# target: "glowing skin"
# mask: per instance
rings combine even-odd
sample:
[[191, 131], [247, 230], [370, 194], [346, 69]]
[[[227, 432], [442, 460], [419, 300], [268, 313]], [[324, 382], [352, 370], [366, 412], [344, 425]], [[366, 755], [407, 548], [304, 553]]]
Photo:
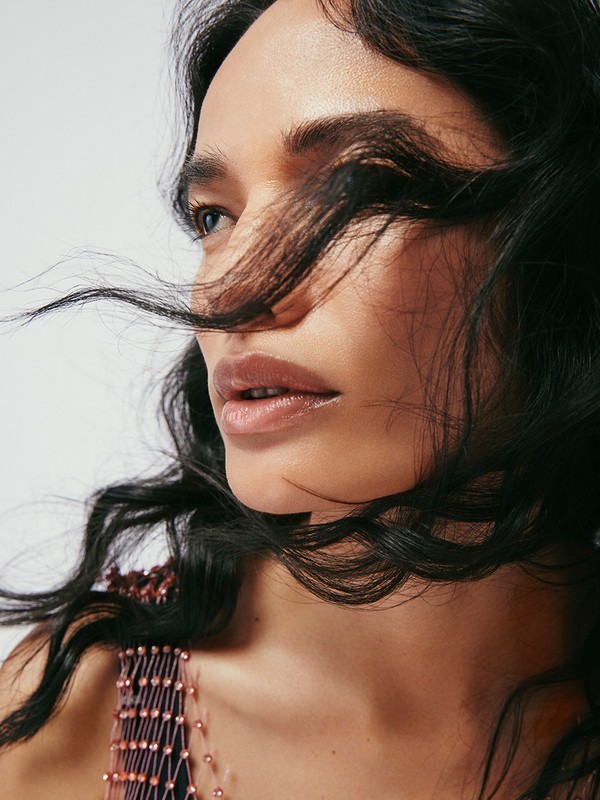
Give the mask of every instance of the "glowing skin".
[[[273, 432], [252, 435], [223, 432], [227, 458], [227, 477], [234, 492], [247, 506], [274, 513], [344, 511], [361, 502], [410, 488], [432, 458], [420, 407], [427, 404], [423, 389], [445, 330], [451, 334], [459, 309], [451, 264], [465, 247], [465, 231], [420, 237], [397, 229], [389, 232], [363, 262], [322, 304], [312, 309], [311, 286], [300, 288], [275, 308], [271, 328], [237, 333], [202, 333], [197, 336], [211, 377], [220, 358], [258, 352], [290, 360], [318, 374], [341, 394], [334, 403], [325, 404]], [[215, 279], [240, 257], [253, 239], [278, 222], [272, 207], [301, 178], [303, 162], [282, 153], [282, 136], [295, 125], [325, 116], [383, 110], [407, 113], [438, 138], [459, 163], [485, 163], [494, 152], [493, 136], [480, 120], [474, 107], [450, 85], [401, 66], [368, 50], [356, 35], [338, 30], [311, 0], [279, 0], [258, 19], [225, 60], [209, 88], [201, 113], [195, 151], [198, 156], [217, 152], [228, 161], [228, 175], [190, 192], [190, 202], [221, 208], [223, 216], [203, 217], [210, 234], [203, 239], [205, 258], [198, 279]], [[340, 245], [328, 264], [328, 276], [343, 268], [355, 252], [353, 244]], [[223, 404], [210, 380], [210, 392], [218, 422]]]

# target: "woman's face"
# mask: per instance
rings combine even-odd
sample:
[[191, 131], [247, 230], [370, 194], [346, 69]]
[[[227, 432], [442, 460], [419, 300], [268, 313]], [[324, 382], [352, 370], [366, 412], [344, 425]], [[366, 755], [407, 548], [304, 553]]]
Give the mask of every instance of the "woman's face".
[[[272, 309], [272, 320], [237, 332], [198, 332], [198, 341], [208, 366], [210, 396], [225, 445], [228, 479], [235, 494], [249, 507], [272, 513], [313, 512], [313, 520], [325, 519], [369, 500], [411, 488], [431, 464], [430, 430], [421, 409], [431, 401], [430, 372], [441, 369], [440, 348], [449, 343], [461, 312], [455, 278], [469, 237], [464, 229], [421, 235], [397, 227], [390, 230], [321, 303], [314, 305], [315, 282], [341, 274], [356, 254], [356, 246], [347, 240], [331, 252], [320, 272]], [[448, 83], [398, 65], [367, 49], [357, 35], [339, 30], [325, 17], [315, 0], [277, 0], [250, 28], [223, 63], [210, 86], [201, 111], [195, 151], [196, 177], [189, 187], [190, 206], [207, 206], [200, 216], [204, 257], [198, 281], [218, 279], [251, 245], [278, 226], [276, 204], [300, 182], [308, 169], [332, 161], [331, 142], [312, 142], [310, 149], [289, 148], [290, 133], [317, 120], [384, 110], [408, 115], [440, 141], [440, 147], [456, 162], [472, 166], [488, 162], [495, 152], [494, 138], [469, 101]]]

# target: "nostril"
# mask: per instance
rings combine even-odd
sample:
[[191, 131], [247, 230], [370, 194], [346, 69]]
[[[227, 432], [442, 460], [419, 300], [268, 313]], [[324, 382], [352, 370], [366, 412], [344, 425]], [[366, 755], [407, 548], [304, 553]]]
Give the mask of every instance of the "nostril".
[[283, 327], [295, 324], [305, 317], [312, 308], [314, 299], [311, 290], [303, 283], [271, 307], [271, 313], [274, 319], [274, 324], [279, 327]]
[[228, 330], [233, 333], [244, 334], [262, 330], [266, 330], [274, 327], [275, 319], [273, 314], [269, 310], [260, 312], [247, 321], [239, 323], [238, 325], [232, 325]]
[[235, 315], [239, 312], [248, 314], [248, 319], [237, 324], [233, 323], [225, 328], [229, 332], [241, 335], [262, 330], [267, 330], [275, 328], [292, 326], [301, 320], [314, 306], [312, 294], [301, 287], [297, 287], [287, 295], [268, 308], [262, 307], [257, 303], [254, 309], [252, 303], [239, 306], [232, 305], [228, 307], [223, 302], [225, 298], [222, 292], [219, 298], [219, 306], [218, 313]]

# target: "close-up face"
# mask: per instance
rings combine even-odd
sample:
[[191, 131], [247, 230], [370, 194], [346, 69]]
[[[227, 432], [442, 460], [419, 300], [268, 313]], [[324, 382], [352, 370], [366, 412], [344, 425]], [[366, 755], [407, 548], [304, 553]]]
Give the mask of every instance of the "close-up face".
[[[374, 222], [360, 222], [328, 252], [318, 270], [272, 309], [272, 317], [239, 330], [198, 332], [198, 341], [208, 366], [210, 398], [225, 445], [228, 482], [240, 501], [253, 508], [272, 513], [316, 512], [315, 521], [370, 500], [412, 488], [432, 464], [431, 426], [423, 410], [448, 383], [439, 373], [463, 314], [457, 283], [467, 250], [473, 248], [473, 234], [465, 228], [426, 232], [396, 222], [346, 275], [361, 251], [360, 232], [368, 233]], [[441, 79], [409, 69], [370, 50], [357, 35], [334, 26], [314, 0], [276, 0], [249, 29], [222, 64], [209, 88], [200, 115], [194, 158], [197, 178], [190, 183], [189, 202], [202, 240], [203, 256], [194, 303], [201, 303], [201, 282], [218, 280], [263, 236], [271, 235], [279, 224], [277, 206], [311, 170], [329, 164], [335, 155], [330, 140], [290, 147], [290, 141], [315, 121], [386, 111], [405, 115], [438, 140], [447, 160], [470, 167], [488, 165], [497, 153], [495, 138], [466, 96]], [[319, 280], [332, 284], [344, 277], [316, 304]]]

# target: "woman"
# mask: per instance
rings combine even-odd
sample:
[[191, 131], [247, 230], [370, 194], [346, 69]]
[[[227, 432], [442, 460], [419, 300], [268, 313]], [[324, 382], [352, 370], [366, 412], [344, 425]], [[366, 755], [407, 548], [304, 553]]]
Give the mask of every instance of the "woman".
[[[192, 326], [196, 336], [166, 386], [164, 407], [176, 449], [172, 466], [154, 479], [114, 486], [98, 494], [89, 518], [84, 558], [76, 576], [57, 592], [20, 598], [18, 618], [43, 622], [3, 670], [8, 715], [2, 741], [13, 744], [0, 761], [6, 796], [142, 798], [201, 797], [264, 798], [596, 798], [600, 787], [598, 684], [598, 530], [600, 290], [596, 199], [600, 174], [600, 11], [591, 0], [429, 2], [276, 0], [272, 3], [186, 3], [179, 25], [181, 78], [188, 90], [189, 144], [175, 193], [175, 206], [200, 239], [202, 258], [189, 310], [147, 295], [101, 291]], [[125, 577], [110, 567], [157, 525], [165, 531], [174, 558], [162, 569]], [[44, 311], [100, 293], [67, 296]], [[112, 736], [115, 679], [119, 692]]]

